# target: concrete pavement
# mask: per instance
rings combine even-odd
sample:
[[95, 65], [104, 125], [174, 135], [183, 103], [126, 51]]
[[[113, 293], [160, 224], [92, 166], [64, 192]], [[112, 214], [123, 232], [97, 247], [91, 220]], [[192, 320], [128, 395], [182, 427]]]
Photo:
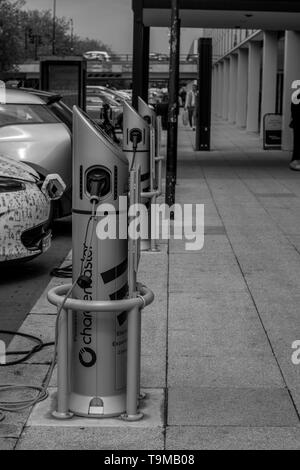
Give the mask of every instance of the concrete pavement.
[[[220, 121], [215, 121], [213, 129], [213, 152], [193, 152], [194, 132], [181, 128], [179, 135], [179, 163], [176, 202], [205, 204], [205, 241], [203, 250], [195, 253], [185, 251], [184, 242], [172, 240], [161, 246], [162, 253], [142, 255], [139, 278], [155, 292], [156, 300], [143, 314], [142, 387], [149, 395], [143, 406], [146, 417], [142, 422], [125, 425], [118, 420], [89, 420], [78, 418], [64, 423], [55, 421], [50, 417], [50, 409], [54, 406], [56, 378], [52, 379], [50, 399], [36, 406], [32, 412], [9, 416], [0, 426], [0, 447], [30, 448], [145, 449], [300, 449], [300, 367], [292, 363], [292, 343], [300, 338], [299, 291], [300, 267], [300, 175], [288, 169], [289, 155], [283, 152], [262, 151], [259, 138]], [[37, 333], [47, 341], [53, 334], [55, 312], [47, 303], [44, 295], [32, 310], [21, 330]], [[40, 383], [47, 370], [52, 351], [44, 352], [29, 363], [11, 370], [0, 369], [1, 384], [13, 378], [20, 382], [33, 378]]]

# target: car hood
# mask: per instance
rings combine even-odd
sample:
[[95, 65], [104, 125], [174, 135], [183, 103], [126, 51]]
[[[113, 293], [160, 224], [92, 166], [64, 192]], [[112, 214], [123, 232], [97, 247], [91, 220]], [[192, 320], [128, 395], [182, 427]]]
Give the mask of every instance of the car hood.
[[39, 180], [39, 176], [37, 172], [33, 169], [27, 165], [23, 163], [15, 161], [9, 156], [0, 154], [0, 176], [12, 178], [25, 181], [31, 182], [35, 182]]
[[59, 123], [57, 124], [39, 124], [13, 125], [0, 128], [0, 153], [8, 155], [15, 160], [29, 165], [35, 169], [40, 174], [44, 176], [51, 173], [58, 173], [69, 186], [71, 175], [72, 156], [71, 135], [65, 124]]

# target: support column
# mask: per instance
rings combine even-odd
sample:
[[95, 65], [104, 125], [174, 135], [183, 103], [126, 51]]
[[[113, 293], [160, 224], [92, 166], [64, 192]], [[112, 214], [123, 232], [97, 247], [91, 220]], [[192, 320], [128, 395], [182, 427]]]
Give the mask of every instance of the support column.
[[217, 88], [216, 84], [217, 72], [217, 68], [218, 67], [214, 66], [212, 72], [212, 111], [214, 115], [216, 113], [217, 95]]
[[143, 89], [141, 97], [146, 103], [148, 103], [149, 95], [149, 63], [150, 41], [150, 27], [144, 27], [143, 30]]
[[201, 38], [198, 42], [198, 94], [196, 108], [196, 133], [195, 150], [200, 151], [206, 151], [210, 150], [211, 124], [211, 96], [212, 74], [212, 38]]
[[248, 74], [248, 91], [247, 114], [247, 124], [246, 124], [248, 132], [259, 132], [259, 110], [260, 88], [260, 81], [261, 59], [261, 47], [259, 42], [250, 42], [249, 47]]
[[215, 95], [214, 113], [217, 117], [218, 116], [219, 102], [219, 82], [220, 66], [221, 65], [217, 64], [215, 66], [215, 87], [214, 91]]
[[169, 98], [168, 119], [167, 142], [166, 182], [166, 203], [171, 207], [175, 202], [175, 191], [177, 168], [178, 120], [178, 103], [179, 81], [180, 51], [180, 29], [179, 6], [179, 0], [172, 0], [171, 27], [170, 61], [169, 84]]
[[286, 31], [285, 36], [285, 48], [284, 71], [284, 84], [283, 107], [283, 125], [282, 146], [283, 150], [287, 150], [291, 151], [293, 148], [293, 135], [292, 130], [289, 126], [291, 119], [291, 103], [292, 93], [296, 90], [291, 88], [293, 81], [300, 79], [300, 63], [299, 59], [300, 49], [300, 32], [290, 31]]
[[230, 76], [229, 78], [230, 68], [230, 64], [229, 59], [225, 59], [224, 62], [224, 71], [223, 92], [223, 104], [222, 115], [223, 119], [228, 120], [228, 115], [229, 111], [228, 106], [229, 108], [229, 84]]
[[222, 117], [223, 105], [223, 91], [224, 71], [224, 64], [223, 62], [219, 62], [218, 68], [219, 67], [218, 87], [218, 95], [219, 99], [218, 104], [218, 116], [221, 117]]
[[238, 52], [238, 62], [237, 85], [237, 105], [236, 122], [237, 126], [242, 127], [246, 127], [247, 111], [247, 103], [248, 81], [248, 50], [244, 48], [240, 48]]
[[263, 132], [263, 119], [265, 114], [270, 113], [274, 113], [276, 109], [276, 92], [277, 78], [278, 56], [278, 37], [276, 32], [264, 32], [263, 52], [262, 69], [262, 95], [260, 127], [261, 129], [261, 136]]
[[237, 54], [234, 54], [230, 56], [230, 73], [229, 96], [229, 112], [228, 116], [229, 122], [230, 123], [234, 124], [236, 121], [236, 116], [237, 110], [236, 112], [237, 96], [237, 73], [238, 61]]
[[142, 97], [146, 101], [148, 101], [148, 86], [149, 64], [149, 28], [144, 26], [143, 21], [143, 4], [138, 0], [133, 0], [134, 21], [133, 36], [133, 90], [132, 103], [136, 110], [138, 107], [138, 96]]
[[214, 88], [214, 113], [217, 117], [218, 111], [219, 91], [218, 82], [219, 84], [219, 65], [217, 64], [216, 63], [214, 67], [215, 71], [215, 75]]

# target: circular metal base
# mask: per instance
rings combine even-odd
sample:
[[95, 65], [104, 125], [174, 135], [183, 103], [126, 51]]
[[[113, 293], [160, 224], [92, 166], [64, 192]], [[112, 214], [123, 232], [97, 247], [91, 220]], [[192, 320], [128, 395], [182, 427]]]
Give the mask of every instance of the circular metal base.
[[132, 415], [122, 414], [121, 417], [122, 420], [130, 422], [133, 422], [141, 420], [144, 416], [144, 414], [140, 412], [136, 413], [138, 414]]
[[147, 394], [143, 392], [140, 392], [139, 397], [138, 395], [138, 400], [142, 401], [140, 400], [145, 400], [147, 398]]
[[54, 411], [53, 410], [52, 415], [55, 419], [62, 420], [64, 420], [73, 418], [74, 415], [75, 414], [69, 411], [65, 413]]

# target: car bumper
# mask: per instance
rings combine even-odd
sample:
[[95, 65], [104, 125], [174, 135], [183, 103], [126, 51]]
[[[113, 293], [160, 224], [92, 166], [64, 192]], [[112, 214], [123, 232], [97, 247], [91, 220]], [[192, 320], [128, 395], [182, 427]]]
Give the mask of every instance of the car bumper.
[[51, 245], [51, 234], [48, 228], [50, 212], [50, 201], [40, 190], [35, 184], [26, 184], [26, 189], [22, 191], [5, 194], [0, 194], [0, 262], [31, 258], [43, 253], [49, 249]]

